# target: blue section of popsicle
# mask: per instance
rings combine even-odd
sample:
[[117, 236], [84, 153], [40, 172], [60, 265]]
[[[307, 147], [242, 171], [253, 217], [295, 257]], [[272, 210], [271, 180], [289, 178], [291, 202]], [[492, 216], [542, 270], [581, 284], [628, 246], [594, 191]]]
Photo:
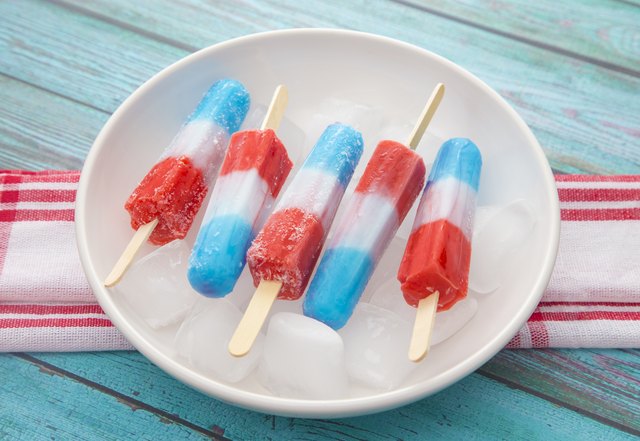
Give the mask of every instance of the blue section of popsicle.
[[438, 153], [432, 169], [429, 176], [428, 182], [438, 181], [448, 177], [452, 177], [466, 183], [475, 190], [478, 190], [482, 160], [480, 152], [474, 143], [470, 140], [466, 138], [453, 138], [444, 142]]
[[250, 105], [250, 97], [248, 92], [240, 82], [230, 79], [222, 79], [213, 84], [206, 93], [195, 110], [190, 116], [187, 123], [203, 120], [211, 120], [231, 134], [237, 131], [242, 123]]
[[374, 270], [374, 264], [369, 253], [361, 249], [341, 247], [328, 250], [323, 256], [319, 265], [322, 270], [317, 272], [311, 283], [303, 305], [303, 311], [305, 315], [321, 321], [335, 329], [339, 329], [345, 325], [361, 296], [354, 296], [353, 293], [362, 293]]
[[[199, 292], [208, 297], [222, 297], [232, 291], [239, 276], [245, 264], [245, 255], [254, 235], [252, 228], [242, 217], [235, 215], [215, 216], [207, 224], [202, 227], [197, 239], [189, 261], [188, 278], [192, 286]], [[215, 260], [215, 264], [210, 263]]]
[[363, 148], [363, 140], [361, 134], [350, 126], [338, 123], [335, 123], [328, 126], [322, 134], [311, 153], [307, 158], [303, 166], [304, 168], [313, 169], [318, 169], [329, 174], [336, 176], [341, 184], [346, 187], [350, 180], [362, 154]]

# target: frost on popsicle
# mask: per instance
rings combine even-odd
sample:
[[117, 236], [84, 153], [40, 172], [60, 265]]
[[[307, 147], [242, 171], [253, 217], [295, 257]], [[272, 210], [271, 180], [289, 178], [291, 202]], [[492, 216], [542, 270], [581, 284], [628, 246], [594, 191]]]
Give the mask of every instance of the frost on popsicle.
[[192, 160], [187, 156], [182, 155], [178, 157], [167, 157], [153, 167], [130, 196], [125, 205], [131, 216], [131, 226], [135, 229], [156, 219], [160, 220], [150, 237], [150, 241], [157, 245], [163, 245], [172, 240], [184, 238], [207, 193], [207, 187], [201, 170], [195, 167]]

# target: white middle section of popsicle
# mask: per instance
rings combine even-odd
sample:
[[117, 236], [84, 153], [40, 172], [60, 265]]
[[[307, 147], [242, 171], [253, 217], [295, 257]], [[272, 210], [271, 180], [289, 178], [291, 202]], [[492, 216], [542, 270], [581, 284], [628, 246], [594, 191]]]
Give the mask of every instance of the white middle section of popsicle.
[[310, 214], [315, 215], [321, 222], [326, 235], [331, 225], [334, 216], [343, 194], [344, 190], [340, 182], [336, 176], [322, 171], [318, 169], [303, 167], [299, 171], [289, 186], [283, 198], [276, 207], [276, 212], [288, 208], [299, 208]]
[[471, 240], [472, 229], [474, 212], [468, 208], [474, 206], [476, 195], [475, 189], [454, 177], [448, 177], [430, 183], [428, 189], [423, 193], [413, 226], [413, 231], [417, 230], [421, 226], [438, 220], [445, 219], [457, 227]]
[[184, 155], [189, 157], [193, 162], [196, 167], [203, 171], [206, 182], [212, 182], [220, 167], [224, 158], [229, 138], [227, 131], [211, 121], [204, 119], [198, 119], [186, 123], [175, 137], [168, 148], [163, 152], [162, 158], [179, 156]]
[[395, 205], [389, 198], [376, 194], [355, 192], [352, 197], [338, 229], [328, 245], [328, 249], [332, 249], [342, 247], [362, 250], [370, 255], [373, 261], [377, 261], [384, 251], [389, 240], [397, 229], [399, 220]]
[[203, 228], [215, 217], [233, 215], [240, 217], [248, 224], [256, 228], [260, 226], [261, 219], [258, 219], [263, 206], [271, 206], [274, 202], [267, 183], [262, 178], [254, 167], [248, 170], [236, 171], [220, 176], [216, 183], [202, 224]]

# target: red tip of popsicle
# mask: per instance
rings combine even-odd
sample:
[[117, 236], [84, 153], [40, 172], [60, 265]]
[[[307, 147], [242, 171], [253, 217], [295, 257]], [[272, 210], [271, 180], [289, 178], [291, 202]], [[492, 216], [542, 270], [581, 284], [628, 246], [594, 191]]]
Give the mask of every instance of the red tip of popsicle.
[[[247, 255], [247, 260], [256, 286], [263, 280], [274, 280], [281, 281], [283, 285], [278, 295], [278, 299], [293, 300], [298, 299], [304, 292], [320, 252], [324, 230], [320, 220], [298, 208], [288, 208], [272, 214], [267, 223], [251, 245]], [[277, 237], [277, 246], [271, 245], [275, 241], [269, 241], [268, 237]]]
[[425, 298], [437, 290], [440, 294], [438, 305], [438, 311], [445, 311], [467, 295], [471, 248], [469, 241], [459, 228], [445, 220], [439, 220], [423, 225], [413, 232], [407, 245], [398, 274], [405, 300], [410, 305], [416, 307], [421, 299]]
[[378, 144], [355, 190], [360, 193], [381, 193], [393, 200], [397, 200], [396, 207], [399, 219], [403, 219], [424, 186], [426, 170], [424, 163], [420, 155], [398, 142], [385, 139]]
[[270, 193], [275, 198], [278, 194], [293, 165], [287, 154], [285, 147], [272, 129], [264, 130], [249, 130], [236, 133], [232, 136], [224, 162], [221, 169], [221, 176], [236, 171], [248, 170], [255, 167], [262, 179], [269, 184]]
[[131, 214], [131, 227], [137, 230], [140, 226], [148, 223], [157, 218], [159, 223], [148, 238], [153, 244], [162, 245], [176, 239], [184, 239], [207, 193], [207, 187], [201, 170], [195, 167], [190, 159], [184, 155], [179, 157], [169, 157], [156, 164], [135, 189], [125, 203], [125, 209]]

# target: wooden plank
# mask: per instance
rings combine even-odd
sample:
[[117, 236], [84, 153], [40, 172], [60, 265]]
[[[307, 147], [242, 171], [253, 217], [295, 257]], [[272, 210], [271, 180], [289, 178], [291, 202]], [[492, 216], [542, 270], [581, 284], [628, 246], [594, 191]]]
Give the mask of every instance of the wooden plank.
[[636, 6], [613, 0], [603, 0], [587, 2], [576, 0], [571, 0], [560, 2], [549, 0], [532, 2], [525, 0], [511, 0], [507, 2], [499, 2], [487, 0], [465, 0], [453, 2], [442, 0], [432, 0], [427, 3], [412, 0], [398, 0], [398, 2], [477, 27], [572, 57], [587, 59], [599, 64], [617, 66], [639, 72], [640, 47], [637, 43], [640, 33], [638, 26], [640, 19], [640, 9]]
[[75, 14], [57, 6], [33, 0], [14, 2], [0, 2], [0, 17], [4, 17], [0, 30], [0, 72], [23, 81], [110, 113], [137, 87], [159, 70], [187, 54], [185, 50], [176, 48], [80, 14]]
[[579, 350], [515, 350], [501, 352], [482, 368], [480, 372], [491, 377], [534, 391], [538, 394], [552, 397], [567, 406], [581, 409], [593, 415], [598, 415], [640, 433], [640, 400], [640, 350]]
[[392, 439], [423, 439], [426, 433], [435, 438], [475, 439], [480, 435], [492, 439], [570, 439], [578, 430], [585, 439], [632, 439], [628, 434], [559, 406], [557, 402], [551, 402], [511, 388], [482, 375], [474, 374], [434, 396], [408, 406], [376, 415], [336, 420], [313, 420], [267, 416], [229, 406], [201, 394], [168, 377], [138, 353], [132, 352], [113, 353], [63, 354], [36, 354], [34, 357], [126, 395], [142, 401], [153, 407], [185, 419], [200, 427], [217, 427], [224, 430], [224, 435], [232, 439], [258, 439], [271, 438], [284, 440], [295, 439], [365, 439], [374, 441]]
[[[636, 4], [614, 0], [601, 0], [597, 2], [584, 2], [573, 0], [560, 4], [549, 0], [532, 3], [525, 0], [512, 0], [508, 2], [498, 2], [486, 0], [466, 0], [459, 2], [436, 0], [427, 3], [413, 0], [390, 0], [408, 8], [421, 9], [473, 26], [504, 34], [508, 37], [555, 47], [565, 52], [637, 70], [640, 50], [634, 41], [638, 33], [637, 26], [639, 11]], [[115, 22], [176, 42], [186, 47], [197, 48], [213, 44], [204, 34], [215, 32], [211, 27], [210, 16], [225, 16], [225, 20], [216, 21], [217, 28], [222, 28], [224, 33], [230, 36], [238, 36], [263, 30], [314, 25], [294, 14], [284, 13], [284, 9], [273, 7], [275, 2], [251, 1], [249, 7], [240, 8], [232, 2], [214, 3], [191, 0], [177, 2], [165, 1], [157, 8], [165, 14], [157, 13], [144, 2], [129, 3], [123, 0], [98, 0], [86, 5], [77, 0], [56, 0], [61, 3], [87, 9], [102, 17], [107, 17]], [[341, 2], [333, 1], [345, 9], [345, 16], [357, 9], [348, 7]], [[317, 19], [325, 21], [331, 18], [330, 14], [320, 14]], [[311, 15], [319, 5], [305, 5]], [[378, 9], [386, 2], [376, 2], [371, 8]], [[182, 23], [173, 23], [173, 17], [180, 17]], [[287, 7], [296, 2], [283, 2]], [[190, 28], [191, 23], [197, 32]]]
[[155, 440], [162, 439], [209, 439], [210, 436], [138, 407], [132, 405], [125, 400], [105, 394], [86, 385], [53, 371], [8, 354], [0, 354], [0, 376], [3, 380], [0, 384], [0, 394], [2, 401], [0, 408], [0, 439], [30, 440], [69, 439], [95, 439], [112, 440], [135, 439]]
[[[584, 62], [398, 4], [385, 2], [315, 2], [303, 5], [293, 1], [254, 2], [244, 8], [225, 2], [210, 4], [186, 0], [176, 5], [169, 0], [152, 3], [119, 1], [63, 2], [67, 9], [44, 6], [44, 21], [56, 19], [55, 26], [44, 26], [45, 30], [24, 30], [34, 26], [32, 20], [24, 19], [22, 9], [33, 7], [27, 2], [0, 4], [0, 14], [12, 17], [8, 31], [0, 31], [0, 36], [13, 54], [6, 61], [0, 60], [0, 71], [9, 62], [15, 75], [41, 85], [47, 83], [29, 55], [37, 47], [39, 53], [53, 47], [57, 55], [81, 65], [87, 64], [87, 59], [117, 59], [120, 53], [138, 55], [128, 59], [126, 70], [120, 63], [106, 72], [106, 76], [120, 77], [116, 88], [92, 88], [92, 100], [110, 109], [126, 95], [125, 89], [133, 83], [132, 70], [137, 81], [142, 81], [152, 65], [159, 69], [163, 60], [186, 53], [167, 44], [173, 42], [182, 48], [199, 47], [254, 31], [285, 27], [304, 26], [341, 27], [380, 33], [427, 48], [448, 58], [473, 72], [497, 90], [524, 118], [536, 134], [553, 166], [559, 171], [603, 174], [640, 172], [640, 102], [637, 98], [640, 79]], [[71, 44], [59, 29], [66, 29], [91, 41], [106, 42], [97, 48]], [[65, 84], [88, 83], [84, 69], [66, 70], [62, 73], [69, 76]], [[56, 91], [79, 98], [76, 90], [55, 82]], [[16, 34], [28, 50], [17, 51], [12, 43]], [[103, 83], [102, 72], [94, 71], [90, 77], [92, 82]], [[158, 54], [162, 47], [168, 48], [170, 56]], [[46, 38], [55, 42], [39, 47]]]
[[15, 168], [32, 170], [43, 169], [77, 169], [81, 167], [90, 147], [109, 114], [70, 100], [0, 74], [0, 150], [0, 168]]

